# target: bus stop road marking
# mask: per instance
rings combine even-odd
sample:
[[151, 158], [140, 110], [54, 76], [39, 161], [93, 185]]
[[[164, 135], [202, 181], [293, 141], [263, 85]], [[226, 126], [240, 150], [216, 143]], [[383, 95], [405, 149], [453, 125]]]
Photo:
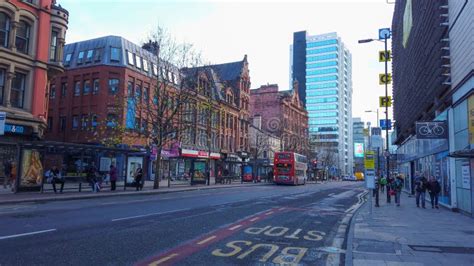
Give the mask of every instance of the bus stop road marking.
[[[273, 208], [256, 214], [222, 228], [213, 231], [199, 237], [186, 242], [163, 253], [156, 255], [135, 263], [136, 266], [157, 265], [166, 262], [166, 265], [172, 265], [206, 248], [210, 245], [225, 239], [240, 231], [238, 229], [249, 227], [256, 223], [257, 220], [260, 221], [284, 211]], [[272, 212], [269, 216], [264, 214], [270, 212]]]

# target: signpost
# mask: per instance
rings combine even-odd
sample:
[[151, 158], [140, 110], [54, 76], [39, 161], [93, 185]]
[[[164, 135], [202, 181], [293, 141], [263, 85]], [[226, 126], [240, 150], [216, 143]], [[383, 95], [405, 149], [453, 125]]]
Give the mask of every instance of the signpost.
[[379, 74], [379, 84], [382, 85], [387, 84], [391, 84], [392, 78], [392, 77], [391, 73], [386, 73], [388, 74]]
[[448, 127], [446, 122], [444, 121], [433, 121], [431, 122], [416, 122], [416, 135], [417, 139], [447, 139], [448, 137]]
[[386, 120], [385, 119], [381, 119], [380, 122], [380, 126], [382, 130], [384, 130], [388, 128], [388, 130], [391, 130], [392, 126], [391, 120], [390, 119]]
[[373, 190], [369, 192], [370, 198], [370, 212], [372, 215], [372, 202], [373, 202], [372, 198], [373, 196], [371, 192], [376, 189], [375, 182], [375, 153], [372, 151], [367, 151], [365, 154], [364, 164], [365, 166], [365, 176], [366, 186], [369, 190]]
[[389, 49], [387, 52], [383, 51], [379, 51], [379, 62], [384, 62], [391, 61], [391, 52]]
[[384, 96], [380, 96], [379, 99], [379, 106], [382, 107], [391, 107], [392, 105], [392, 97], [390, 96], [386, 97]]

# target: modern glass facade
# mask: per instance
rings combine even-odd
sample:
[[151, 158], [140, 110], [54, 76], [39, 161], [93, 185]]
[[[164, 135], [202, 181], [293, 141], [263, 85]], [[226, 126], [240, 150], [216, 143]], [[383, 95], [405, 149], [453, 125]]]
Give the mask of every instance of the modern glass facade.
[[[345, 47], [343, 43], [336, 33], [331, 33], [311, 36], [304, 32], [297, 32], [294, 36], [294, 42], [290, 49], [291, 53], [290, 58], [291, 71], [290, 84], [296, 79], [305, 96], [304, 102], [309, 116], [309, 130], [310, 136], [324, 147], [330, 147], [328, 151], [334, 153], [338, 164], [333, 166], [339, 170], [336, 174], [352, 174], [353, 168], [352, 110], [352, 69], [351, 54]], [[300, 67], [302, 58], [304, 62], [304, 68]], [[305, 45], [300, 44], [303, 37]]]

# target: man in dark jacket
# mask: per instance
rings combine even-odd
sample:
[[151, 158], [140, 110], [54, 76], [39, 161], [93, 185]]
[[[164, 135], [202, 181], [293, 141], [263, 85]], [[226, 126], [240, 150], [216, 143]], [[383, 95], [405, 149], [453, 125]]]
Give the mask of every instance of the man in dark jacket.
[[438, 181], [435, 177], [431, 176], [430, 181], [428, 184], [428, 193], [429, 191], [432, 207], [433, 208], [439, 208], [438, 202], [439, 194], [441, 191], [441, 187]]
[[416, 180], [416, 184], [415, 182], [416, 199], [416, 203], [417, 207], [420, 207], [420, 200], [421, 198], [421, 202], [422, 208], [425, 208], [425, 195], [427, 187], [427, 181], [425, 177], [424, 176]]

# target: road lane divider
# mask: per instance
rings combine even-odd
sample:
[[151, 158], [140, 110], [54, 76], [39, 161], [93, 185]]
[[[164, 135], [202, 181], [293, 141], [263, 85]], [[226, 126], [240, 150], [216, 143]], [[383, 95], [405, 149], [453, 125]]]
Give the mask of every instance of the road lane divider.
[[141, 218], [158, 215], [167, 214], [184, 211], [191, 210], [188, 208], [184, 208], [186, 209], [181, 209], [169, 211], [163, 212], [150, 213], [141, 215], [132, 216], [119, 218], [114, 219], [110, 220], [113, 222], [127, 220]]
[[205, 239], [198, 242], [197, 244], [200, 245], [204, 244], [216, 238], [216, 236], [214, 235], [212, 236], [211, 236]]
[[149, 266], [154, 266], [162, 264], [169, 260], [170, 260], [175, 257], [179, 255], [178, 253], [174, 253], [157, 261], [149, 264]]
[[45, 233], [56, 231], [58, 229], [47, 229], [49, 230], [44, 230], [32, 232], [25, 233], [12, 235], [6, 236], [0, 236], [0, 240], [15, 238], [20, 237], [34, 235]]
[[228, 229], [232, 231], [237, 229], [243, 226], [240, 224], [235, 226], [234, 226]]

